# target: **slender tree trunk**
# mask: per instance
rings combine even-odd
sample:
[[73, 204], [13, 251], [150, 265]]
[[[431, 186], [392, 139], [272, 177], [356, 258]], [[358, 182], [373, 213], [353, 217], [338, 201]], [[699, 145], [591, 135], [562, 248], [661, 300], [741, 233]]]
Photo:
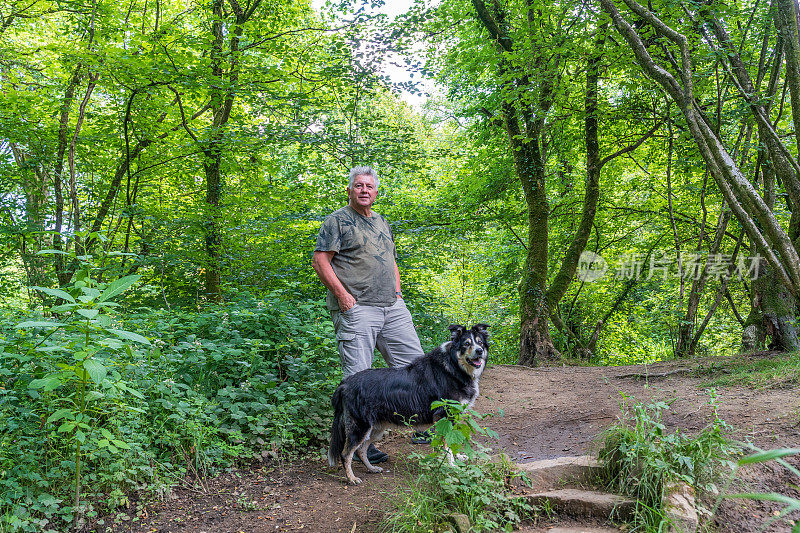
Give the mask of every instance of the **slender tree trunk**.
[[[53, 246], [55, 250], [63, 251], [64, 246], [61, 234], [63, 227], [64, 214], [63, 181], [64, 159], [68, 144], [69, 115], [76, 88], [82, 77], [81, 73], [83, 66], [79, 63], [75, 68], [67, 87], [61, 109], [59, 121], [58, 144], [55, 156], [53, 179], [55, 202], [55, 231], [53, 237]], [[68, 283], [71, 276], [64, 258], [61, 254], [55, 254], [55, 268], [58, 285], [62, 286]]]
[[[693, 339], [695, 332], [695, 326], [701, 298], [705, 290], [708, 276], [708, 266], [704, 265], [693, 279], [685, 313], [680, 322], [674, 350], [677, 357], [689, 357], [693, 355], [690, 348], [694, 344]], [[718, 254], [722, 241], [730, 219], [730, 211], [724, 208], [719, 216], [714, 239], [709, 249], [709, 257]]]
[[[68, 155], [69, 177], [69, 189], [71, 210], [73, 225], [73, 232], [77, 234], [81, 229], [81, 211], [77, 185], [76, 168], [75, 156], [77, 143], [86, 113], [86, 107], [90, 99], [94, 88], [99, 77], [99, 74], [90, 74], [85, 95], [80, 105], [74, 132], [72, 139], [69, 145]], [[76, 235], [74, 242], [76, 255], [83, 255], [84, 251], [80, 238]]]
[[[221, 218], [222, 214], [220, 204], [223, 192], [223, 180], [221, 172], [225, 129], [229, 119], [234, 100], [234, 92], [237, 84], [240, 65], [239, 54], [239, 43], [243, 30], [243, 24], [251, 17], [261, 0], [256, 0], [244, 10], [235, 0], [229, 0], [230, 6], [235, 15], [235, 23], [230, 34], [228, 53], [224, 54], [224, 45], [225, 41], [223, 0], [213, 0], [212, 9], [214, 16], [212, 27], [213, 43], [211, 49], [212, 75], [213, 84], [210, 88], [211, 103], [213, 116], [211, 129], [204, 147], [204, 170], [206, 179], [205, 212], [205, 249], [207, 257], [205, 277], [205, 295], [211, 301], [222, 301], [221, 278], [221, 251], [222, 245]], [[227, 61], [227, 74], [225, 67]]]
[[[478, 17], [498, 47], [500, 58], [499, 76], [503, 98], [501, 109], [516, 172], [521, 184], [525, 198], [529, 224], [527, 253], [519, 287], [520, 301], [520, 345], [519, 364], [530, 366], [561, 357], [550, 339], [549, 318], [551, 313], [546, 296], [548, 272], [548, 227], [549, 205], [547, 198], [545, 168], [542, 145], [545, 118], [553, 102], [553, 92], [558, 72], [558, 57], [548, 57], [539, 49], [531, 60], [538, 85], [531, 81], [527, 73], [503, 55], [514, 52], [514, 42], [506, 31], [507, 23], [503, 7], [498, 3], [493, 3], [491, 12], [482, 0], [472, 0]], [[520, 88], [536, 95], [535, 102], [520, 96]], [[529, 6], [528, 21], [533, 15], [533, 6]]]
[[[28, 232], [41, 232], [46, 228], [49, 179], [46, 166], [32, 164], [22, 148], [13, 143], [9, 144], [20, 173], [25, 199], [25, 214], [24, 223]], [[48, 237], [41, 233], [34, 233], [30, 236], [26, 233], [21, 234], [20, 255], [26, 275], [28, 286], [50, 286], [53, 278], [48, 272], [50, 266], [47, 257], [37, 253], [41, 250], [52, 247], [48, 244]], [[48, 301], [48, 296], [39, 291], [33, 291], [33, 296], [44, 302]], [[32, 174], [32, 178], [27, 178]]]
[[[800, 37], [798, 29], [800, 14], [800, 7], [797, 0], [777, 0], [776, 26], [786, 47], [785, 53], [786, 59], [786, 81], [789, 87], [796, 146], [800, 149]], [[792, 208], [789, 230], [790, 236], [793, 240], [796, 248], [800, 249], [800, 205], [798, 205], [798, 198], [794, 198]]]

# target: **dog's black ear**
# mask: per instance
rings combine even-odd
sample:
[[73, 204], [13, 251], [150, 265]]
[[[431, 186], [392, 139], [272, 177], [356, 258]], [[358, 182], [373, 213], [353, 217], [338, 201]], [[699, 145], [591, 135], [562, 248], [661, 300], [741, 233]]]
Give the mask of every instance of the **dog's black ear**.
[[451, 340], [454, 341], [460, 337], [466, 330], [465, 326], [454, 324], [447, 326], [451, 333]]
[[472, 326], [471, 330], [476, 333], [483, 336], [484, 338], [488, 340], [488, 333], [487, 329], [489, 325], [481, 323]]

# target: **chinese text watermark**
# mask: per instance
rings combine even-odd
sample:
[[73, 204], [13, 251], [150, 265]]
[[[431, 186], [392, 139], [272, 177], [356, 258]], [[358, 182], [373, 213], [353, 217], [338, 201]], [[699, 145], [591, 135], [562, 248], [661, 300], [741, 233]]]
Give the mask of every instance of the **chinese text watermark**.
[[697, 280], [705, 272], [707, 277], [712, 279], [745, 278], [752, 280], [758, 277], [762, 260], [762, 256], [736, 256], [721, 254], [706, 254], [683, 252], [679, 254], [656, 251], [649, 254], [639, 253], [625, 254], [612, 264], [600, 255], [590, 251], [584, 251], [580, 256], [577, 271], [577, 278], [585, 282], [593, 282], [610, 275], [617, 279], [640, 280], [678, 278]]

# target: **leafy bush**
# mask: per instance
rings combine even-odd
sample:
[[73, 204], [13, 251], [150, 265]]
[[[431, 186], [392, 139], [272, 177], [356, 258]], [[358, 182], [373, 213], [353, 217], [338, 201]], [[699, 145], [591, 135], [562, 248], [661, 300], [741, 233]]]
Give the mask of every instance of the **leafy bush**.
[[716, 484], [722, 472], [734, 467], [729, 457], [738, 448], [725, 437], [730, 428], [717, 414], [713, 393], [711, 403], [714, 410], [714, 418], [710, 425], [693, 437], [677, 431], [668, 433], [661, 417], [663, 411], [669, 409], [668, 403], [657, 402], [644, 406], [624, 399], [622, 407], [625, 415], [621, 422], [608, 429], [599, 455], [604, 465], [604, 481], [609, 489], [631, 496], [637, 503], [635, 529], [658, 531], [663, 518], [662, 503], [668, 482], [679, 480], [691, 485], [698, 491], [716, 491]]
[[297, 304], [290, 294], [272, 294], [258, 300], [246, 294], [234, 302], [194, 312], [140, 308], [115, 317], [113, 298], [136, 281], [132, 277], [101, 285], [86, 265], [66, 288], [42, 290], [63, 303], [48, 310], [47, 316], [9, 312], [0, 326], [0, 530], [23, 531], [63, 530], [80, 515], [89, 521], [102, 513], [127, 508], [131, 494], [161, 492], [185, 476], [202, 477], [238, 462], [321, 445], [327, 438], [325, 420], [329, 415], [329, 397], [341, 377], [332, 326], [321, 302]]
[[[447, 514], [458, 513], [467, 515], [472, 525], [471, 531], [510, 530], [533, 510], [523, 498], [516, 498], [511, 494], [510, 479], [521, 475], [512, 471], [509, 462], [489, 462], [483, 446], [474, 440], [475, 436], [498, 438], [495, 432], [478, 423], [488, 415], [480, 415], [457, 401], [433, 402], [432, 408], [444, 407], [448, 415], [433, 426], [432, 453], [416, 457], [420, 460], [421, 473], [408, 492], [402, 493], [396, 510], [388, 514], [384, 524], [386, 530], [396, 532], [422, 532], [435, 531]], [[451, 453], [463, 457], [453, 460]]]

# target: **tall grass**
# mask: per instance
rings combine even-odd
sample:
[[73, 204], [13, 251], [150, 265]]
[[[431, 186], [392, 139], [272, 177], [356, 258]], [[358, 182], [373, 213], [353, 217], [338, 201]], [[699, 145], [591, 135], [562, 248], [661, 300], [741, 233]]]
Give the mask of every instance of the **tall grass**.
[[739, 448], [725, 437], [730, 428], [717, 414], [714, 398], [712, 393], [713, 421], [695, 436], [690, 436], [679, 431], [669, 432], [662, 420], [662, 412], [670, 408], [667, 402], [659, 402], [643, 405], [624, 399], [622, 405], [624, 415], [620, 422], [607, 430], [599, 455], [604, 465], [603, 479], [607, 488], [634, 498], [637, 502], [634, 525], [636, 531], [658, 531], [665, 519], [662, 507], [666, 486], [671, 481], [682, 481], [695, 488], [698, 493], [705, 491], [716, 491], [716, 485], [722, 473], [733, 469], [731, 454]]

